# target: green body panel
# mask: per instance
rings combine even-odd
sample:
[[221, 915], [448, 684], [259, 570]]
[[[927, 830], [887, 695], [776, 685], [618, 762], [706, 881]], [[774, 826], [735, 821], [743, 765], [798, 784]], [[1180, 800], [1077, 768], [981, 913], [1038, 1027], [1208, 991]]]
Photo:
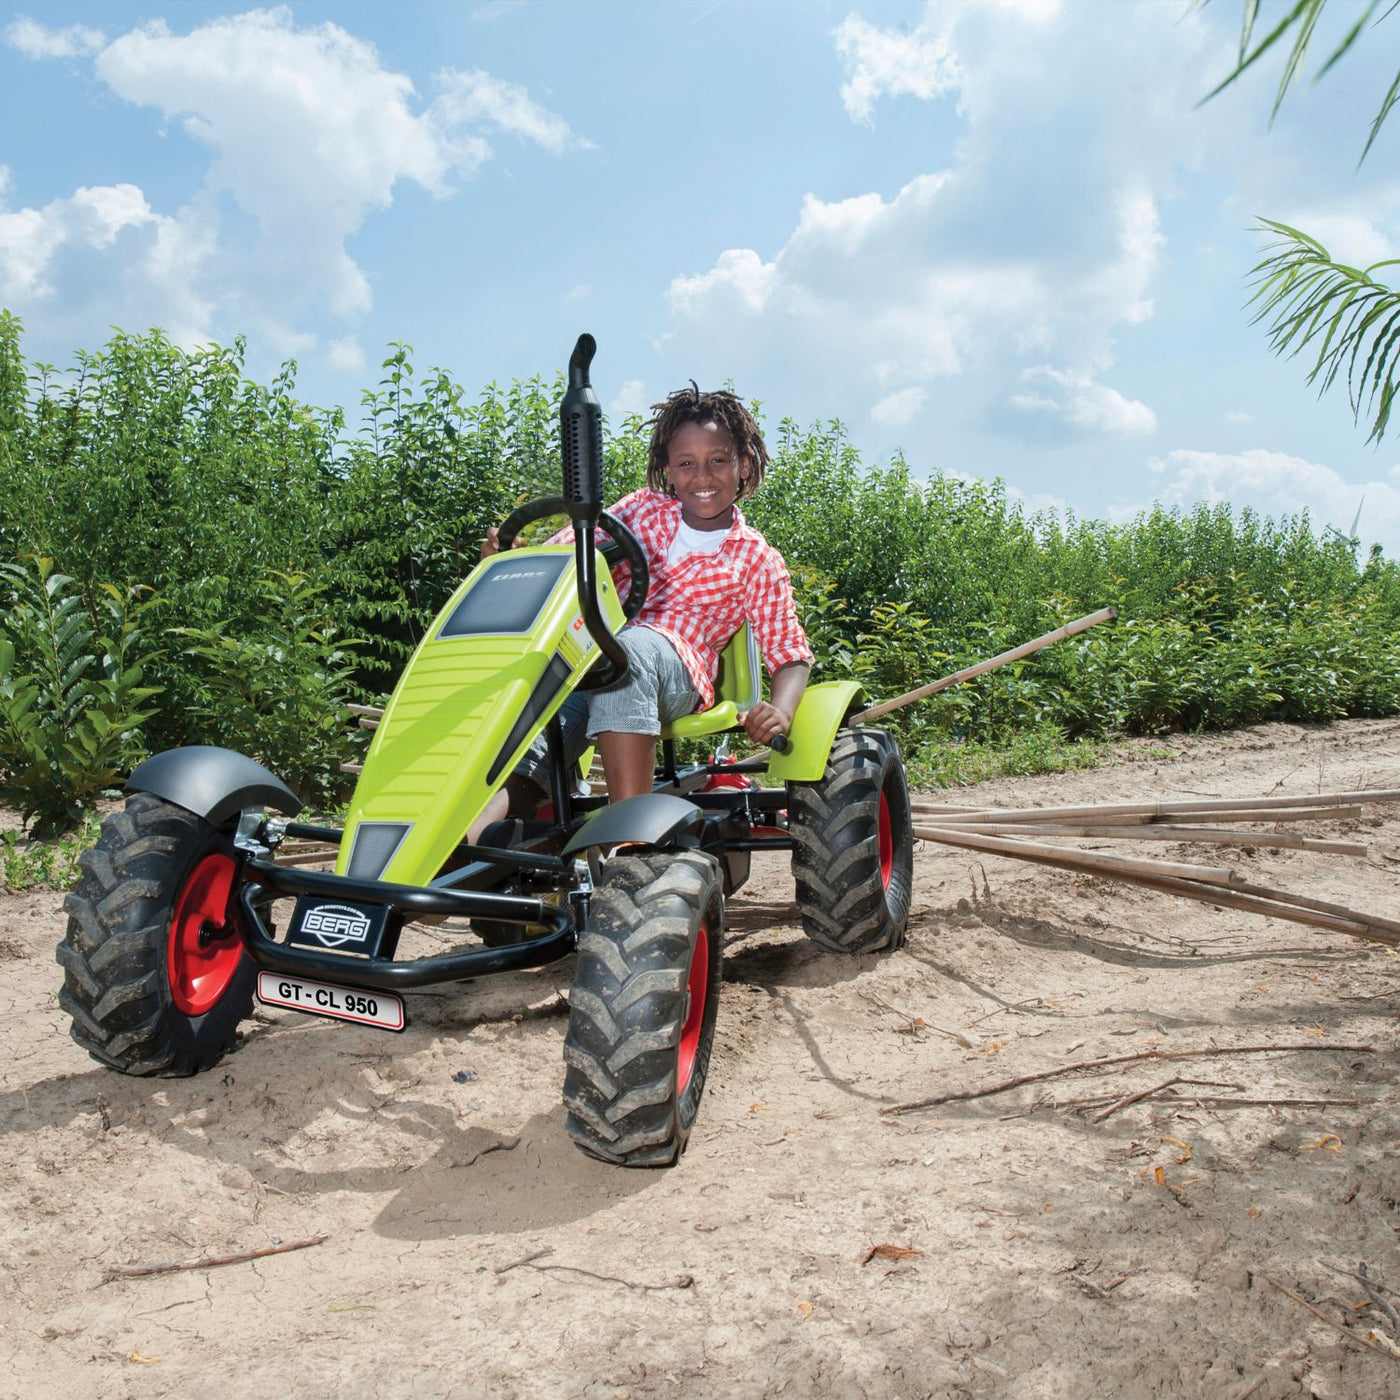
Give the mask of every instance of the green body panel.
[[[582, 624], [571, 546], [516, 549], [481, 564], [446, 604], [408, 664], [380, 720], [353, 795], [336, 866], [337, 874], [348, 874], [357, 828], [364, 822], [402, 823], [411, 826], [387, 865], [373, 877], [405, 884], [426, 884], [437, 873], [537, 734], [601, 654]], [[477, 630], [465, 636], [438, 636], [459, 605], [506, 558], [512, 568], [563, 554], [569, 559], [526, 632], [511, 634]], [[554, 658], [561, 658], [567, 677], [502, 759], [504, 746]], [[599, 608], [614, 633], [624, 624], [621, 609], [606, 564], [597, 556]]]
[[738, 723], [738, 715], [752, 707], [761, 695], [759, 659], [749, 625], [746, 621], [734, 635], [721, 653], [716, 681], [716, 702], [710, 709], [682, 716], [661, 726], [662, 739], [690, 738], [734, 728]]
[[836, 732], [863, 694], [862, 687], [855, 681], [832, 681], [810, 686], [805, 690], [789, 733], [791, 747], [786, 754], [773, 753], [769, 763], [768, 777], [779, 782], [794, 781], [819, 781], [823, 776]]

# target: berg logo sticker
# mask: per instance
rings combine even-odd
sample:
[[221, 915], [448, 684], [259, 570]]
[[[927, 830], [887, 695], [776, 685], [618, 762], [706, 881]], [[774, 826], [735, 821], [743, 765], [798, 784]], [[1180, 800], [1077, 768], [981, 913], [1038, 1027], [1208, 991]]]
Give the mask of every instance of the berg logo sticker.
[[354, 942], [363, 943], [371, 928], [371, 920], [362, 912], [350, 906], [332, 904], [313, 907], [303, 917], [301, 931], [314, 937], [327, 947], [335, 947]]

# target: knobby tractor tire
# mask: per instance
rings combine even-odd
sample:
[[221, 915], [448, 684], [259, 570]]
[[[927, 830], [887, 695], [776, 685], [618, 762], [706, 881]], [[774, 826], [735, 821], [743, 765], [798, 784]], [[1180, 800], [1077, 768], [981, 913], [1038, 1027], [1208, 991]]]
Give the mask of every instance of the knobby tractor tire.
[[567, 1068], [564, 1091], [568, 1131], [586, 1153], [625, 1166], [667, 1166], [683, 1153], [703, 1095], [719, 1001], [724, 912], [722, 877], [716, 860], [703, 853], [670, 851], [613, 858], [593, 896], [587, 929], [580, 939], [564, 1053]]
[[843, 953], [867, 953], [902, 946], [912, 901], [913, 839], [908, 789], [896, 742], [886, 731], [857, 727], [838, 731], [821, 781], [788, 784], [790, 834], [794, 842], [793, 867], [802, 922], [809, 939], [825, 950]]
[[71, 1036], [98, 1061], [127, 1075], [183, 1077], [212, 1067], [235, 1042], [238, 1024], [250, 1014], [256, 970], [238, 935], [235, 893], [239, 867], [229, 838], [196, 816], [151, 795], [134, 794], [123, 811], [105, 819], [97, 846], [78, 857], [83, 876], [64, 902], [70, 920], [56, 957], [66, 974], [58, 1002], [72, 1019]]

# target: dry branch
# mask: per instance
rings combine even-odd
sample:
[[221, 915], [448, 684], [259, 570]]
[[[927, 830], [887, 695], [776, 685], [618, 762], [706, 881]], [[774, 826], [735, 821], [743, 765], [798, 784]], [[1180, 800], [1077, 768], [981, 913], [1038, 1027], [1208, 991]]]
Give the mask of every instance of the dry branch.
[[881, 1108], [880, 1114], [895, 1114], [990, 1096], [1015, 1088], [1068, 1074], [1149, 1060], [1173, 1060], [1189, 1058], [1225, 1058], [1239, 1054], [1297, 1052], [1347, 1053], [1374, 1053], [1374, 1046], [1352, 1044], [1297, 1044], [1291, 1043], [1199, 1048], [1179, 1051], [1151, 1050], [1075, 1063], [1005, 1081], [980, 1089], [956, 1092]]
[[322, 1244], [330, 1237], [327, 1233], [303, 1240], [264, 1247], [224, 1256], [210, 1256], [184, 1261], [109, 1266], [106, 1272], [108, 1278], [145, 1276], [180, 1271], [219, 1267], [246, 1262], [282, 1253], [304, 1249]]
[[1270, 1285], [1281, 1292], [1325, 1323], [1354, 1341], [1394, 1361], [1400, 1358], [1371, 1340], [1329, 1317], [1294, 1291], [1287, 1288], [1266, 1274], [1262, 1276]]

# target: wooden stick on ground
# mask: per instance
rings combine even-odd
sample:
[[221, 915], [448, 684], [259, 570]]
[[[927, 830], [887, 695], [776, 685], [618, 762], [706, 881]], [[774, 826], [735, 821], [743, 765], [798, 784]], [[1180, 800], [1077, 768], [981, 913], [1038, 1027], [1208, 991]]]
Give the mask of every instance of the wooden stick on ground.
[[1340, 906], [1248, 883], [1231, 870], [1226, 881], [1219, 880], [1219, 867], [1194, 867], [1210, 875], [1190, 874], [1190, 866], [1181, 866], [1178, 873], [1166, 873], [1172, 862], [1144, 860], [1044, 846], [1013, 838], [1000, 838], [944, 828], [915, 828], [913, 834], [921, 839], [998, 854], [1069, 871], [1125, 881], [1204, 902], [1283, 919], [1397, 947], [1400, 943], [1400, 923]]
[[1226, 886], [1240, 882], [1242, 877], [1228, 867], [1197, 865], [1094, 852], [1082, 852], [1024, 840], [987, 836], [969, 830], [938, 827], [915, 827], [912, 834], [917, 838], [1064, 868], [1112, 875], [1162, 877], [1199, 881], [1205, 884]]
[[911, 803], [911, 811], [917, 816], [935, 816], [938, 825], [978, 827], [1012, 822], [1042, 825], [1082, 822], [1128, 828], [1185, 822], [1214, 824], [1265, 823], [1272, 825], [1289, 822], [1315, 821], [1319, 822], [1358, 819], [1364, 814], [1361, 805], [1260, 810], [1248, 807], [1214, 812], [1167, 813], [1159, 815], [1117, 812], [1091, 807], [1080, 809], [1081, 815], [1065, 815], [1066, 809], [1024, 809], [1017, 811], [989, 809], [981, 812], [950, 810], [916, 801]]
[[1019, 1077], [979, 1089], [951, 1093], [881, 1108], [881, 1115], [895, 1114], [991, 1096], [1028, 1084], [1086, 1070], [1092, 1070], [1148, 1060], [1173, 1060], [1191, 1058], [1225, 1058], [1241, 1054], [1295, 1052], [1350, 1053], [1374, 1053], [1374, 1046], [1354, 1044], [1259, 1044], [1212, 1047], [1175, 1051], [1149, 1050], [1069, 1064], [1053, 1069]]
[[1048, 823], [1002, 824], [985, 823], [972, 828], [979, 834], [1002, 836], [1044, 835], [1104, 840], [1153, 841], [1225, 845], [1237, 847], [1254, 846], [1304, 850], [1330, 854], [1366, 857], [1369, 850], [1364, 844], [1298, 836], [1292, 833], [1264, 833], [1229, 831], [1152, 823], [1137, 825], [1064, 825]]
[[[966, 821], [980, 819], [1000, 822], [1015, 821], [1049, 821], [1067, 819], [1100, 819], [1117, 815], [1158, 817], [1215, 812], [1231, 812], [1243, 809], [1271, 813], [1276, 810], [1400, 801], [1400, 790], [1377, 790], [1369, 792], [1358, 792], [1272, 797], [1205, 799], [1142, 803], [1094, 804], [1053, 808], [985, 809], [981, 812], [964, 814], [959, 820]], [[1270, 816], [1260, 816], [1258, 820], [1275, 819]]]
[[1268, 1283], [1328, 1325], [1352, 1340], [1394, 1361], [1400, 1360], [1397, 1356], [1366, 1337], [1329, 1317], [1314, 1305], [1308, 1302], [1297, 1293], [1281, 1284], [1265, 1273], [1263, 1276]]
[[208, 1256], [185, 1261], [108, 1266], [107, 1278], [143, 1276], [231, 1265], [316, 1246], [325, 1242], [330, 1236], [325, 1233], [298, 1241], [264, 1247], [223, 1256]]
[[[1369, 915], [1353, 912], [1346, 916], [1313, 911], [1291, 902], [1297, 898], [1280, 891], [1271, 891], [1269, 897], [1259, 893], [1246, 893], [1239, 889], [1228, 890], [1184, 880], [1121, 875], [1115, 877], [1182, 897], [1325, 929], [1393, 947], [1400, 946], [1400, 937], [1375, 927]], [[1253, 891], [1264, 887], [1250, 886]]]

